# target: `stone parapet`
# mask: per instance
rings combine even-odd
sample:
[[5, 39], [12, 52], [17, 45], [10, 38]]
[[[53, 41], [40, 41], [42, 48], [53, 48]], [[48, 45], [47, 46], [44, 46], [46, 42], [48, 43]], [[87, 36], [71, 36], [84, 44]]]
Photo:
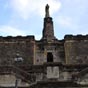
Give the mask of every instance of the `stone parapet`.
[[35, 41], [35, 40], [34, 36], [14, 36], [16, 37], [10, 36], [5, 36], [7, 37], [0, 36], [0, 42], [8, 41], [12, 42], [10, 41], [14, 41], [23, 40], [21, 41], [25, 40], [23, 41], [30, 40]]
[[67, 40], [88, 40], [88, 35], [65, 35], [64, 39]]

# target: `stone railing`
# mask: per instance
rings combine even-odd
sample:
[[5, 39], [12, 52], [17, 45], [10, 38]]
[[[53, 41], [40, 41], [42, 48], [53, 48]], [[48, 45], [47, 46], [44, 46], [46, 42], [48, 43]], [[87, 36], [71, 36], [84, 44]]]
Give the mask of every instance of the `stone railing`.
[[[86, 66], [82, 65], [84, 66], [76, 65], [68, 65], [64, 64], [64, 65], [60, 63], [46, 63], [42, 65], [36, 65], [26, 66], [27, 65], [18, 66], [20, 65], [16, 66], [12, 65], [8, 66], [0, 66], [0, 75], [9, 74], [13, 74], [17, 77], [18, 77], [24, 81], [31, 84], [38, 82], [36, 81], [50, 80], [65, 81], [69, 80], [70, 81], [74, 81], [74, 78], [72, 77], [74, 72], [75, 73], [82, 71], [81, 72], [83, 73], [84, 72], [83, 69], [84, 69], [88, 66], [84, 65]], [[78, 70], [79, 69], [81, 70]]]

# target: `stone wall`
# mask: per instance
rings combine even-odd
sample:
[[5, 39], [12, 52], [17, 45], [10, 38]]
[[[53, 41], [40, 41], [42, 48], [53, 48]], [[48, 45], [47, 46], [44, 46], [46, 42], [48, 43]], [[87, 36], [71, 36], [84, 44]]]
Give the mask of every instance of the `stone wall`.
[[48, 53], [52, 53], [53, 58], [53, 62], [60, 62], [65, 63], [65, 59], [64, 50], [64, 43], [59, 41], [55, 42], [56, 41], [52, 42], [50, 42], [44, 41], [46, 42], [42, 41], [38, 41], [40, 42], [36, 42], [35, 47], [35, 62], [34, 60], [35, 64], [42, 64], [46, 62], [47, 62], [47, 55]]
[[79, 63], [83, 64], [87, 64], [88, 60], [88, 36], [84, 36], [78, 35], [76, 36], [66, 36], [65, 39], [65, 44], [64, 42], [65, 49], [66, 63], [73, 64], [79, 64]]
[[24, 59], [24, 63], [28, 63], [32, 64], [33, 63], [34, 55], [34, 45], [35, 41], [33, 36], [21, 37], [22, 36], [14, 37], [9, 36], [7, 37], [0, 37], [0, 64], [5, 64], [3, 65], [7, 64], [5, 65], [9, 64], [9, 65], [14, 62], [14, 58], [16, 58], [16, 54], [19, 53], [20, 57], [22, 57]]
[[[16, 77], [14, 75], [10, 74], [8, 75], [0, 75], [0, 88], [7, 87], [5, 88], [9, 87], [7, 88], [13, 87], [11, 88], [15, 87], [16, 79]], [[30, 84], [23, 82], [19, 77], [18, 82], [18, 86], [21, 87], [28, 87], [29, 85]]]

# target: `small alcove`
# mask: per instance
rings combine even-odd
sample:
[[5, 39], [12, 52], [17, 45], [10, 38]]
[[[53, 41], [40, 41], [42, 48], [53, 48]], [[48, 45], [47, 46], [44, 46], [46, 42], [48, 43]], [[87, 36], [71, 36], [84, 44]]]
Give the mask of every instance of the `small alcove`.
[[52, 52], [48, 52], [47, 55], [47, 62], [53, 62], [53, 56]]

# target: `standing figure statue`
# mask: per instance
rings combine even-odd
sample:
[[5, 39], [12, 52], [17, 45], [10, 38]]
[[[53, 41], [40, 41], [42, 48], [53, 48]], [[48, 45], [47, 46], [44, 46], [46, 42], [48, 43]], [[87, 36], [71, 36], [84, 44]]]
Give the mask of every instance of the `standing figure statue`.
[[45, 8], [45, 17], [49, 17], [50, 16], [49, 13], [49, 5], [47, 4]]

